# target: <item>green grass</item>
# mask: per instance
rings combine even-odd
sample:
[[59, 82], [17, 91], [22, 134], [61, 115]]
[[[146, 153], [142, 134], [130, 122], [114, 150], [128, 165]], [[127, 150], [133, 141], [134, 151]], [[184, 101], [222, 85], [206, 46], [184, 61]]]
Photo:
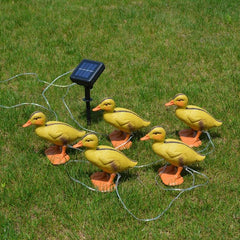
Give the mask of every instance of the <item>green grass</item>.
[[[161, 125], [165, 128], [169, 137], [178, 138], [176, 131], [186, 127], [175, 117], [173, 108], [166, 110], [164, 104], [181, 91], [188, 95], [190, 103], [205, 108], [217, 118], [223, 121], [223, 125], [210, 131], [216, 150], [207, 156], [205, 161], [191, 167], [209, 177], [208, 185], [182, 194], [162, 217], [156, 221], [142, 222], [135, 219], [124, 209], [115, 193], [96, 193], [74, 182], [68, 177], [64, 166], [53, 166], [47, 159], [43, 151], [50, 145], [36, 136], [32, 127], [26, 128], [20, 127], [26, 122], [33, 111], [43, 110], [37, 106], [27, 105], [10, 109], [0, 108], [0, 147], [1, 151], [0, 172], [0, 239], [171, 239], [239, 239], [239, 221], [240, 217], [239, 190], [240, 82], [240, 29], [239, 24], [240, 8], [238, 0], [186, 0], [114, 1], [110, 0], [92, 1], [59, 0], [49, 1], [1, 1], [1, 25], [0, 46], [1, 50], [0, 71], [0, 80], [5, 80], [19, 73], [30, 72], [38, 73], [39, 79], [50, 82], [58, 76], [76, 67], [83, 57], [104, 62], [106, 68], [91, 92], [92, 99], [91, 106], [95, 106], [105, 97], [113, 97], [118, 106], [132, 109], [144, 118], [151, 120], [151, 126], [141, 131], [135, 136], [132, 148], [123, 152], [141, 165], [160, 159], [152, 152], [151, 142], [140, 142], [139, 138], [145, 134], [152, 126]], [[163, 191], [153, 182], [161, 163], [147, 168], [134, 169], [122, 174], [119, 186], [119, 193], [130, 210], [139, 218], [153, 218], [164, 210], [177, 193]], [[32, 76], [23, 76], [8, 82], [0, 83], [0, 105], [10, 106], [25, 102], [34, 102], [48, 107], [42, 95], [42, 91], [47, 85], [38, 81]], [[73, 86], [65, 99], [74, 116], [81, 125], [97, 132], [110, 133], [113, 129], [103, 121], [102, 114], [94, 113], [91, 127], [86, 125], [85, 104], [82, 100], [85, 90], [79, 86]], [[60, 120], [77, 127], [76, 123], [71, 119], [62, 101], [62, 96], [66, 95], [66, 88], [51, 87], [45, 92], [52, 109], [56, 112]], [[90, 184], [89, 175], [97, 169], [86, 163], [72, 163], [67, 166], [71, 174], [85, 183]], [[83, 152], [68, 150], [71, 159], [85, 160]], [[70, 84], [69, 74], [55, 83], [59, 84]], [[191, 185], [191, 175], [184, 173], [185, 187]], [[106, 138], [100, 135], [101, 144], [111, 145]], [[49, 120], [55, 120], [52, 113], [45, 111]], [[196, 183], [204, 183], [203, 179], [197, 177]], [[204, 147], [208, 139], [203, 137]]]

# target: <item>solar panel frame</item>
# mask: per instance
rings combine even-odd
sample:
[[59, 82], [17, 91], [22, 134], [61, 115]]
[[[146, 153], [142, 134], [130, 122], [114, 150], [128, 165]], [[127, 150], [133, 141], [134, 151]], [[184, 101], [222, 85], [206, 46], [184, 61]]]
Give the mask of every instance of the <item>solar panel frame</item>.
[[80, 85], [83, 85], [92, 89], [93, 85], [104, 70], [105, 69], [105, 65], [101, 62], [91, 60], [87, 59], [83, 59], [80, 63], [75, 69], [71, 75], [70, 78], [72, 81]]

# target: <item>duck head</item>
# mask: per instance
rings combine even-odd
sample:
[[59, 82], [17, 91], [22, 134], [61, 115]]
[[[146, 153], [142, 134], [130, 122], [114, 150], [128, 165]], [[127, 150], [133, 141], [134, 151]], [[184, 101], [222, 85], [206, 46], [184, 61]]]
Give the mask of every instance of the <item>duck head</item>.
[[186, 95], [181, 93], [180, 93], [176, 95], [175, 96], [170, 102], [169, 102], [164, 105], [167, 106], [176, 105], [177, 107], [184, 108], [186, 107], [188, 103], [188, 99]]
[[115, 101], [111, 98], [105, 98], [107, 99], [103, 99], [98, 106], [92, 109], [93, 111], [97, 111], [102, 110], [109, 112], [113, 112], [113, 111], [115, 107]]
[[166, 134], [166, 132], [163, 128], [159, 126], [156, 126], [152, 128], [150, 132], [140, 139], [142, 141], [151, 139], [157, 142], [164, 142]]
[[94, 134], [90, 133], [83, 136], [83, 137], [77, 144], [73, 145], [74, 148], [85, 147], [89, 149], [96, 149], [98, 145], [98, 137]]
[[33, 113], [32, 114], [29, 119], [22, 127], [27, 127], [31, 125], [41, 126], [45, 125], [46, 119], [46, 117], [44, 113], [37, 111]]

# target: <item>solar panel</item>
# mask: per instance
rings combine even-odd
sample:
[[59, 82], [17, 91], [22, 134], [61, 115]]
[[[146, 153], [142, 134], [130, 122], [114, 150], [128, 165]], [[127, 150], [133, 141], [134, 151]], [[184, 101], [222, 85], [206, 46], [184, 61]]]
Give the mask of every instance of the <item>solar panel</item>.
[[101, 62], [94, 61], [92, 60], [85, 59], [80, 62], [80, 63], [75, 69], [71, 75], [70, 78], [72, 81], [80, 85], [83, 85], [92, 89], [93, 85], [105, 68], [104, 64]]

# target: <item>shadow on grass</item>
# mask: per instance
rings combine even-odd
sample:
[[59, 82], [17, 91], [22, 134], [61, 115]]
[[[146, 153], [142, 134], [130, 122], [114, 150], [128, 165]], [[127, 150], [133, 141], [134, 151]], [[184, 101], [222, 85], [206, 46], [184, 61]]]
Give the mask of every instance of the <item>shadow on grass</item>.
[[[94, 123], [95, 124], [100, 122], [103, 121], [103, 112], [101, 111], [93, 112], [92, 109], [90, 109], [91, 123]], [[80, 114], [79, 114], [77, 119], [80, 121], [84, 121], [84, 119], [87, 123], [87, 114], [86, 109], [82, 111], [81, 110]], [[88, 125], [88, 126], [92, 126], [90, 125], [92, 124]]]

